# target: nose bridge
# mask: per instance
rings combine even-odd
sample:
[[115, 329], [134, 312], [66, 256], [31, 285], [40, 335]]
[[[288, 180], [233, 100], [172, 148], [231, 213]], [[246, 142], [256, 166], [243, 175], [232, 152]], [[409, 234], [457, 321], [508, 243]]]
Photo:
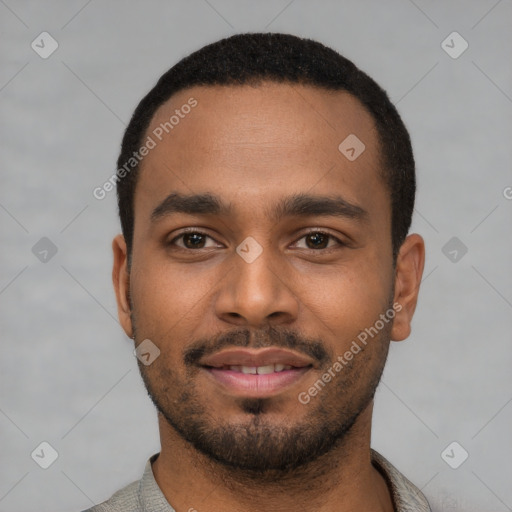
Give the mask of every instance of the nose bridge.
[[279, 279], [276, 274], [276, 270], [272, 268], [272, 264], [276, 267], [276, 259], [272, 257], [272, 249], [267, 246], [265, 248], [253, 240], [252, 238], [241, 243], [237, 248], [237, 257], [234, 257], [234, 269], [236, 277], [236, 287], [240, 295], [248, 293], [255, 298], [258, 294], [262, 296], [270, 294], [274, 297], [278, 287], [277, 282]]
[[217, 314], [225, 320], [234, 321], [239, 324], [261, 325], [269, 321], [270, 317], [275, 318], [279, 317], [283, 321], [289, 322], [296, 317], [297, 309], [297, 301], [292, 290], [287, 286], [284, 273], [274, 249], [267, 244], [262, 245], [252, 237], [247, 237], [238, 246], [230, 259], [231, 269], [228, 274], [216, 304]]

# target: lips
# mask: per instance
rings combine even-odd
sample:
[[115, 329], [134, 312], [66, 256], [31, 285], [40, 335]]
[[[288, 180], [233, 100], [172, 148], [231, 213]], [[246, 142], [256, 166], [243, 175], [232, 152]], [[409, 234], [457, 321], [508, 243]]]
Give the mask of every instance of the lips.
[[270, 348], [264, 349], [227, 349], [205, 357], [199, 361], [200, 366], [205, 366], [219, 368], [234, 366], [247, 367], [263, 367], [271, 365], [283, 365], [298, 368], [302, 368], [308, 366], [314, 366], [315, 362], [314, 360], [304, 355], [288, 349]]
[[200, 359], [200, 364], [210, 378], [226, 392], [232, 395], [250, 397], [266, 397], [283, 392], [295, 384], [315, 366], [315, 360], [291, 350], [272, 348], [265, 349], [228, 349]]

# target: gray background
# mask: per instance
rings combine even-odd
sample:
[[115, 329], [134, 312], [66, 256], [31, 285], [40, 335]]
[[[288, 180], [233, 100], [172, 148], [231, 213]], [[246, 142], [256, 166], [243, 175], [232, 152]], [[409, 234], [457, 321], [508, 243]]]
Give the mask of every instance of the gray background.
[[[436, 511], [492, 512], [512, 510], [511, 428], [512, 412], [512, 287], [511, 198], [512, 66], [510, 62], [512, 6], [511, 0], [449, 1], [414, 0], [368, 1], [252, 1], [214, 0], [125, 2], [0, 0], [1, 226], [0, 303], [1, 312], [0, 413], [0, 512], [77, 512], [109, 497], [114, 491], [140, 476], [148, 456], [159, 450], [156, 414], [140, 379], [131, 344], [119, 327], [111, 281], [111, 238], [119, 231], [114, 192], [99, 202], [91, 193], [113, 173], [123, 130], [135, 106], [162, 73], [182, 57], [205, 44], [237, 32], [256, 31], [288, 32], [317, 39], [341, 52], [377, 80], [389, 93], [411, 131], [418, 168], [418, 196], [413, 229], [424, 236], [428, 248], [425, 275], [411, 337], [403, 343], [394, 343], [376, 401], [372, 444], [424, 491]], [[60, 455], [48, 469], [39, 468], [30, 455], [42, 441], [48, 441]], [[470, 454], [458, 470], [449, 467], [440, 454], [454, 440]], [[59, 42], [57, 51], [44, 60], [30, 46], [46, 30]], [[455, 60], [440, 45], [452, 31], [458, 31], [470, 47]], [[58, 252], [42, 263], [31, 249], [44, 236], [56, 245]], [[454, 235], [469, 249], [465, 255], [457, 248], [457, 262], [444, 246]]]

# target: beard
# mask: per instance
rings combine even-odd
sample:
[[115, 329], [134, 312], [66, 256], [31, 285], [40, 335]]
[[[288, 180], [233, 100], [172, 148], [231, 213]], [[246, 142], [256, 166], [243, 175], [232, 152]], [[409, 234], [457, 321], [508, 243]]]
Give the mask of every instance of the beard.
[[[172, 362], [161, 357], [149, 366], [145, 366], [139, 361], [138, 366], [148, 394], [158, 411], [179, 436], [192, 447], [210, 460], [237, 474], [252, 479], [269, 480], [293, 474], [309, 466], [348, 440], [358, 417], [371, 404], [381, 377], [387, 357], [392, 320], [357, 354], [336, 375], [308, 404], [296, 403], [300, 419], [293, 422], [276, 416], [282, 399], [278, 396], [262, 398], [232, 398], [237, 410], [237, 420], [223, 419], [222, 411], [208, 409], [209, 404], [195, 384], [195, 378], [201, 370], [197, 363], [204, 355], [216, 352], [223, 348], [236, 346], [257, 348], [270, 346], [295, 349], [312, 357], [319, 363], [318, 379], [336, 360], [336, 356], [327, 351], [322, 341], [308, 339], [292, 330], [269, 328], [256, 333], [244, 328], [224, 333], [214, 340], [208, 339], [200, 340], [188, 346], [183, 353], [183, 360], [186, 370], [185, 378], [173, 369]], [[135, 333], [135, 318], [131, 318]]]

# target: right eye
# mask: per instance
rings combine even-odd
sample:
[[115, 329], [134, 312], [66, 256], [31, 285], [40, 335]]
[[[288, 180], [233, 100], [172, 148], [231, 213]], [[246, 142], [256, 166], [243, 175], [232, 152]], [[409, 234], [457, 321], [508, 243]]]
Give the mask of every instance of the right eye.
[[[214, 247], [218, 247], [217, 242], [210, 236], [198, 230], [190, 229], [178, 235], [171, 240], [168, 244], [179, 248], [185, 250], [191, 250], [209, 248]], [[207, 238], [215, 242], [215, 244], [208, 246], [205, 245]], [[177, 241], [181, 241], [181, 244], [177, 243]]]

